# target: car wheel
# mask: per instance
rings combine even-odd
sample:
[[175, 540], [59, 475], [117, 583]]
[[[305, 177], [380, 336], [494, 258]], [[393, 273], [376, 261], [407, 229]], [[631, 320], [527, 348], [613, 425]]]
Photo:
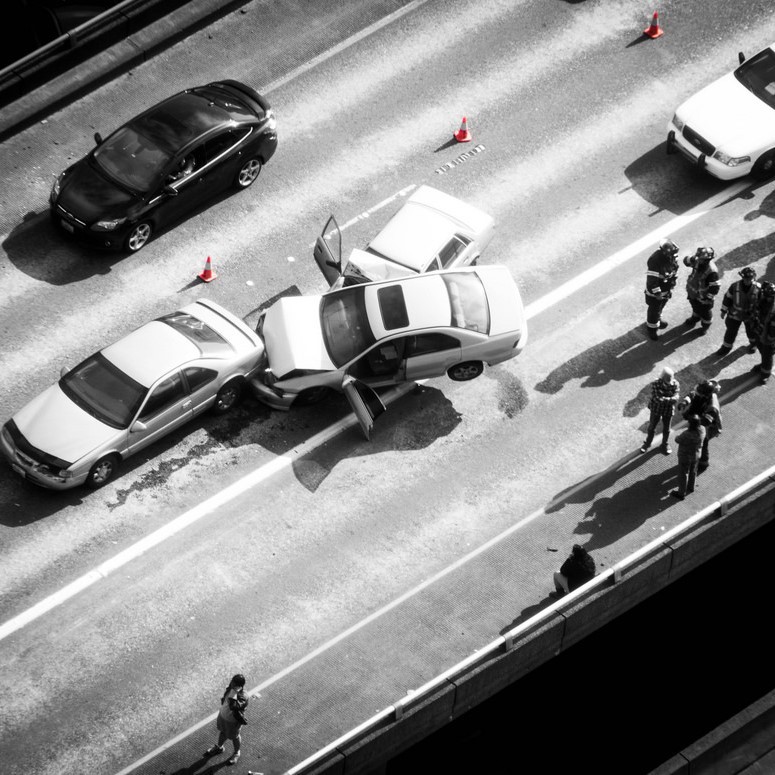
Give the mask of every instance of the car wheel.
[[293, 402], [293, 406], [307, 406], [320, 402], [329, 392], [329, 388], [322, 386], [310, 388], [301, 391]]
[[449, 378], [455, 381], [467, 381], [478, 377], [483, 371], [483, 363], [479, 361], [470, 361], [457, 364], [449, 368], [447, 372]]
[[260, 158], [253, 157], [244, 163], [240, 168], [235, 179], [235, 186], [239, 189], [247, 189], [258, 177], [262, 168], [262, 162]]
[[93, 489], [97, 489], [108, 483], [116, 474], [120, 461], [117, 455], [108, 455], [97, 461], [91, 468], [88, 474], [86, 481], [87, 486]]
[[152, 223], [143, 221], [134, 226], [128, 235], [125, 241], [125, 246], [126, 250], [133, 253], [139, 251], [149, 240], [153, 231]]
[[754, 176], [760, 179], [766, 179], [772, 177], [775, 173], [775, 149], [772, 149], [761, 155], [754, 165], [753, 170]]
[[243, 385], [242, 381], [234, 379], [223, 385], [217, 393], [215, 402], [211, 410], [216, 414], [224, 414], [233, 408], [239, 400], [242, 394]]

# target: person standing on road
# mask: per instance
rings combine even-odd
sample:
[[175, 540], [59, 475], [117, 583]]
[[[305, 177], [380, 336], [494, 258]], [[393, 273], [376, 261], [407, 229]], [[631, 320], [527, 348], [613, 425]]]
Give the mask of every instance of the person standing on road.
[[651, 383], [651, 394], [648, 406], [650, 415], [646, 438], [640, 450], [642, 454], [646, 453], [649, 449], [653, 440], [658, 423], [662, 421], [662, 438], [661, 451], [668, 456], [672, 451], [669, 445], [669, 437], [672, 419], [678, 401], [680, 389], [680, 383], [675, 379], [673, 369], [667, 366], [663, 368], [659, 378]]
[[723, 298], [720, 313], [720, 318], [725, 319], [726, 331], [723, 342], [716, 354], [725, 355], [731, 351], [741, 324], [743, 324], [749, 341], [747, 352], [752, 355], [756, 350], [756, 337], [753, 327], [754, 317], [758, 302], [761, 286], [756, 280], [756, 271], [750, 267], [746, 267], [740, 270], [739, 274], [742, 279], [731, 284]]
[[775, 354], [775, 284], [768, 281], [762, 281], [760, 296], [754, 315], [753, 328], [754, 328], [756, 345], [761, 355], [761, 363], [754, 368], [759, 374], [761, 384], [765, 385], [769, 381], [773, 368], [773, 358]]
[[660, 241], [658, 249], [649, 256], [647, 263], [645, 298], [647, 307], [646, 324], [649, 336], [653, 340], [658, 340], [658, 330], [666, 328], [669, 323], [660, 317], [667, 302], [672, 297], [672, 291], [676, 284], [679, 266], [677, 258], [679, 248], [672, 240], [665, 238]]
[[244, 715], [246, 709], [248, 705], [248, 697], [244, 690], [245, 678], [242, 674], [235, 674], [221, 699], [221, 707], [216, 722], [219, 735], [217, 743], [209, 748], [204, 754], [205, 758], [223, 753], [225, 741], [229, 739], [233, 744], [233, 755], [226, 761], [227, 765], [235, 765], [240, 757], [241, 738], [240, 733], [242, 727], [248, 723]]
[[687, 417], [688, 427], [676, 436], [675, 440], [678, 447], [678, 488], [670, 492], [671, 496], [681, 500], [694, 491], [699, 460], [706, 435], [706, 429], [702, 424], [698, 415], [692, 414]]
[[701, 325], [701, 334], [705, 334], [712, 324], [712, 312], [716, 296], [720, 290], [719, 274], [714, 259], [715, 253], [712, 247], [699, 247], [694, 255], [684, 257], [683, 263], [693, 269], [687, 280], [687, 294], [692, 310], [692, 314], [685, 322], [686, 327], [693, 327], [699, 321]]
[[593, 578], [596, 572], [594, 560], [591, 556], [582, 546], [574, 544], [571, 553], [561, 566], [560, 571], [554, 573], [554, 582], [556, 591], [559, 597], [574, 590]]
[[701, 423], [706, 428], [706, 434], [702, 445], [700, 458], [698, 464], [698, 473], [701, 473], [709, 467], [709, 440], [721, 434], [722, 426], [720, 407], [718, 396], [720, 392], [720, 384], [715, 380], [703, 380], [686, 396], [678, 403], [678, 410], [683, 412], [683, 416], [688, 422], [688, 417], [694, 414], [698, 415]]

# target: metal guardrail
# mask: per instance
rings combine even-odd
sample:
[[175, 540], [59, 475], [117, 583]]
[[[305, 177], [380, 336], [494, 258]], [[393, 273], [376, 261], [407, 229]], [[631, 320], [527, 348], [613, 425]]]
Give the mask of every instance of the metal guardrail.
[[92, 38], [102, 30], [113, 26], [118, 18], [125, 16], [125, 12], [131, 12], [148, 4], [148, 0], [124, 0], [119, 3], [73, 29], [23, 57], [0, 70], [0, 81], [10, 75], [22, 75], [26, 71], [34, 70], [57, 53], [66, 53], [77, 47], [82, 40], [86, 37]]
[[391, 723], [400, 720], [406, 710], [431, 695], [448, 681], [460, 678], [474, 667], [513, 648], [518, 639], [546, 622], [558, 611], [572, 606], [592, 591], [602, 588], [610, 582], [615, 584], [641, 564], [643, 560], [658, 551], [671, 541], [687, 534], [700, 525], [715, 518], [726, 515], [731, 505], [739, 501], [770, 480], [775, 482], [775, 465], [768, 469], [626, 557], [582, 586], [564, 596], [442, 673], [373, 716], [286, 771], [284, 775], [301, 775], [345, 747]]

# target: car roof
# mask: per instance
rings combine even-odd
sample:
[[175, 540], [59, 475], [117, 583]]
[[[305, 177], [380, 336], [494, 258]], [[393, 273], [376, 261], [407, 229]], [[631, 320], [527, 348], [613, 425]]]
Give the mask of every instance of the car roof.
[[200, 352], [194, 343], [168, 325], [159, 321], [152, 321], [147, 323], [101, 351], [103, 356], [121, 370], [143, 386], [149, 387], [158, 379], [171, 370], [200, 356]]
[[203, 96], [191, 91], [186, 91], [173, 96], [144, 112], [127, 123], [140, 133], [151, 138], [160, 146], [173, 152], [218, 127], [231, 123], [233, 119], [230, 113]]

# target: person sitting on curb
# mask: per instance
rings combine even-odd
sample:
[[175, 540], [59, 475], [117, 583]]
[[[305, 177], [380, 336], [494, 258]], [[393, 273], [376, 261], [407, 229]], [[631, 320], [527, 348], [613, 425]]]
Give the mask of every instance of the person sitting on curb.
[[593, 578], [596, 572], [594, 560], [591, 556], [582, 546], [574, 544], [571, 553], [561, 566], [560, 571], [554, 573], [554, 581], [557, 597], [574, 590]]
[[706, 430], [697, 414], [690, 414], [687, 418], [688, 427], [682, 432], [676, 436], [675, 440], [678, 446], [678, 489], [671, 491], [670, 495], [680, 500], [684, 499], [686, 495], [694, 492], [699, 460], [706, 435]]

